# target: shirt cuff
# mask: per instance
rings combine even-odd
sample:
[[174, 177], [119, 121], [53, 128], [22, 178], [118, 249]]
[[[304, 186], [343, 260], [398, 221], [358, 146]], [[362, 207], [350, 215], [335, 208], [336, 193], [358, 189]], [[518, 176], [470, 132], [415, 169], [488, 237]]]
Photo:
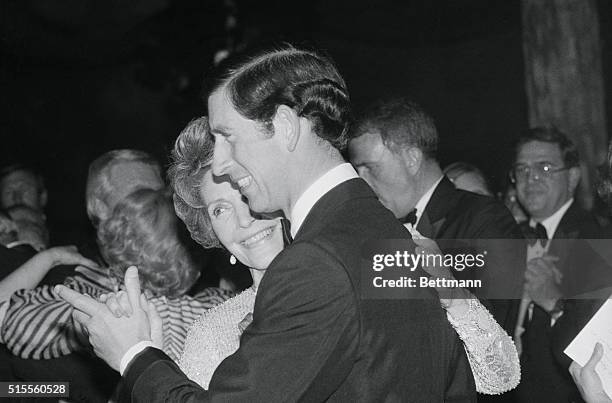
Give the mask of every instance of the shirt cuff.
[[138, 354], [148, 347], [154, 347], [153, 341], [141, 341], [130, 347], [127, 351], [123, 356], [120, 363], [120, 374], [122, 377], [124, 373], [128, 366], [134, 358]]

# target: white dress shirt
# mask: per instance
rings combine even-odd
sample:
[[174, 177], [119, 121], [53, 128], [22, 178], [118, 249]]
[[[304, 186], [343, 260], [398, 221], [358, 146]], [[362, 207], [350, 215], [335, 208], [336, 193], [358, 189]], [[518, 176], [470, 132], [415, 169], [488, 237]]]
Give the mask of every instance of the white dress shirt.
[[416, 229], [425, 210], [435, 190], [444, 177], [442, 174], [435, 182], [419, 200], [415, 206], [416, 212], [416, 221], [414, 225], [414, 229]]
[[[543, 246], [538, 242], [527, 246], [527, 262], [535, 258], [540, 258], [546, 254], [550, 245], [550, 241], [554, 236], [560, 222], [575, 199], [571, 198], [556, 211], [550, 216], [540, 221], [540, 224], [546, 229], [548, 241]], [[533, 315], [534, 304], [525, 294], [520, 304], [517, 323], [515, 329], [515, 342], [519, 342], [520, 337], [524, 331], [523, 323], [526, 315], [530, 321]], [[529, 222], [530, 227], [534, 228], [538, 222], [531, 218]], [[551, 317], [551, 326], [553, 326], [560, 315], [556, 317]]]
[[343, 163], [333, 168], [318, 179], [306, 189], [296, 202], [290, 214], [291, 230], [291, 234], [294, 238], [308, 214], [318, 200], [335, 187], [344, 182], [359, 177], [357, 173], [350, 163]]
[[[547, 232], [547, 236], [549, 240], [553, 238], [557, 228], [560, 222], [574, 200], [575, 199], [571, 198], [554, 213], [550, 216], [545, 219], [541, 220], [540, 223], [545, 228]], [[530, 219], [529, 225], [533, 228], [535, 228], [537, 221]]]

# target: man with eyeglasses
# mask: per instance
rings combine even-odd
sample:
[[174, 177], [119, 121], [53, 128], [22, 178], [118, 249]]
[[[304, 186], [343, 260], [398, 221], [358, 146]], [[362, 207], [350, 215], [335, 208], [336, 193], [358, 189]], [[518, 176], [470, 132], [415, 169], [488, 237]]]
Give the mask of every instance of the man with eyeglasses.
[[568, 344], [557, 346], [556, 339], [560, 337], [568, 342], [580, 329], [577, 323], [574, 328], [565, 326], [560, 336], [556, 323], [564, 314], [567, 298], [592, 290], [605, 278], [609, 268], [601, 258], [591, 249], [587, 240], [603, 237], [603, 230], [592, 215], [578, 206], [574, 201], [574, 194], [581, 176], [579, 156], [575, 146], [568, 137], [555, 128], [535, 128], [527, 131], [519, 140], [516, 150], [516, 159], [510, 174], [516, 187], [518, 200], [529, 215], [529, 220], [523, 224], [523, 229], [528, 240], [524, 295], [521, 305], [514, 336], [521, 358], [522, 380], [517, 391], [519, 402], [538, 402], [545, 401], [566, 402], [578, 397], [576, 389], [563, 366], [569, 362], [560, 363], [557, 358], [563, 355], [554, 349], [562, 349]]

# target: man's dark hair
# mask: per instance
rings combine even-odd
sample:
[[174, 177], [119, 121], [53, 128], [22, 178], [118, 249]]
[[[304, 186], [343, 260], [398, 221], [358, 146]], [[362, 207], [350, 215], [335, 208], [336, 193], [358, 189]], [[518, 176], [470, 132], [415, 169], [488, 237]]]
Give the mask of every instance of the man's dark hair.
[[294, 109], [298, 115], [311, 121], [314, 132], [340, 150], [346, 148], [350, 118], [350, 101], [345, 82], [330, 59], [314, 52], [298, 49], [288, 45], [280, 49], [263, 51], [254, 56], [237, 56], [222, 62], [209, 80], [211, 85], [207, 92], [208, 95], [219, 88], [226, 87], [234, 108], [245, 118], [261, 122], [266, 130], [272, 132], [272, 121], [278, 106], [285, 105]]
[[546, 142], [558, 145], [561, 151], [562, 157], [565, 167], [570, 168], [580, 166], [580, 160], [578, 151], [574, 143], [569, 138], [569, 137], [555, 127], [536, 127], [527, 130], [522, 134], [517, 143], [516, 148], [516, 153], [517, 155], [521, 147], [527, 143], [534, 141]]
[[438, 146], [438, 135], [434, 120], [414, 101], [401, 97], [380, 99], [364, 109], [351, 132], [351, 138], [356, 138], [368, 133], [379, 133], [384, 145], [392, 151], [407, 147], [418, 147], [428, 158], [435, 158]]

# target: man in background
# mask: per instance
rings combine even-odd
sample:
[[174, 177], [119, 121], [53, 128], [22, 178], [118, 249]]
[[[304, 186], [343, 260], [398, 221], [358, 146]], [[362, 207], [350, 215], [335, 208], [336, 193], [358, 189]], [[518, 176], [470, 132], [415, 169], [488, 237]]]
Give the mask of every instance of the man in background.
[[383, 205], [405, 224], [414, 226], [424, 236], [437, 241], [443, 253], [461, 254], [486, 252], [486, 267], [453, 272], [458, 279], [482, 279], [482, 289], [471, 289], [491, 311], [498, 322], [510, 333], [514, 328], [517, 304], [511, 299], [520, 295], [523, 279], [524, 265], [524, 246], [520, 229], [505, 206], [493, 198], [457, 189], [444, 174], [436, 158], [439, 140], [434, 120], [417, 104], [404, 98], [391, 98], [378, 101], [364, 110], [352, 131], [349, 147], [350, 160], [360, 175], [372, 188]]
[[18, 205], [24, 205], [43, 213], [47, 203], [48, 196], [43, 177], [37, 170], [30, 166], [22, 164], [15, 164], [4, 168], [0, 170], [0, 208], [5, 209]]
[[[576, 317], [576, 312], [594, 312], [590, 304], [583, 305], [586, 300], [569, 301], [570, 297], [596, 290], [611, 284], [612, 271], [602, 256], [587, 240], [607, 237], [605, 232], [593, 215], [581, 208], [574, 199], [581, 173], [579, 156], [576, 147], [568, 137], [557, 129], [541, 127], [528, 130], [519, 140], [511, 176], [516, 186], [518, 199], [530, 218], [521, 226], [530, 243], [527, 249], [527, 269], [525, 277], [525, 295], [519, 311], [519, 319], [514, 334], [516, 344], [521, 353], [522, 380], [517, 390], [520, 402], [559, 401], [569, 401], [580, 398], [568, 372], [569, 358], [563, 366], [558, 362], [562, 353], [557, 354], [554, 350], [562, 350], [577, 333], [590, 316], [581, 314]], [[557, 343], [556, 339], [563, 339], [564, 343]]]

